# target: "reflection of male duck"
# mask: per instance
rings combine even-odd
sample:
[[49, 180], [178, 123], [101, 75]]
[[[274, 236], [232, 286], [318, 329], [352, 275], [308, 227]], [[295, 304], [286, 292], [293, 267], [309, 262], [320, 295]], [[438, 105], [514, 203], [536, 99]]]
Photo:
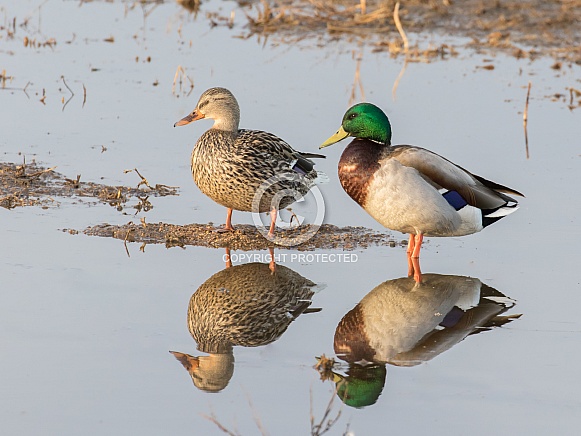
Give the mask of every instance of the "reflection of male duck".
[[379, 285], [368, 294], [350, 311], [345, 315], [336, 328], [334, 343], [335, 353], [351, 365], [346, 377], [333, 373], [333, 378], [338, 387], [338, 393], [345, 403], [357, 407], [373, 404], [381, 393], [385, 380], [385, 363], [401, 366], [413, 366], [432, 359], [461, 341], [469, 335], [500, 326], [519, 316], [499, 316], [514, 305], [514, 301], [475, 278], [432, 274], [424, 274], [422, 283], [415, 282], [413, 278], [403, 278], [387, 281]]
[[268, 264], [256, 263], [249, 263], [227, 268], [215, 274], [199, 287], [190, 299], [187, 318], [189, 331], [198, 345], [198, 350], [211, 355], [196, 357], [178, 352], [171, 352], [184, 366], [190, 374], [195, 385], [202, 390], [217, 392], [223, 389], [232, 377], [234, 366], [233, 346], [255, 347], [268, 344], [278, 339], [288, 327], [300, 314], [319, 310], [310, 308], [312, 296], [317, 289], [316, 284], [285, 266], [278, 265], [273, 273]]

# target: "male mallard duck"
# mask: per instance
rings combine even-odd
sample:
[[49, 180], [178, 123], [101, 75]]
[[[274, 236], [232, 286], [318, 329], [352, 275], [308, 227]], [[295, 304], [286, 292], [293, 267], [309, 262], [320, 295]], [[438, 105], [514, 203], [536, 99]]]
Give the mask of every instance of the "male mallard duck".
[[339, 179], [345, 191], [374, 218], [387, 228], [409, 234], [408, 255], [409, 274], [418, 282], [422, 282], [419, 262], [420, 250], [424, 235], [445, 237], [469, 235], [478, 232], [517, 209], [517, 201], [506, 194], [524, 196], [515, 190], [490, 181], [469, 172], [435, 153], [420, 147], [408, 145], [391, 145], [391, 126], [388, 118], [381, 109], [371, 103], [362, 103], [354, 105], [345, 113], [340, 129], [322, 144], [320, 148], [336, 143], [349, 136], [356, 137], [343, 152], [338, 165]]
[[338, 358], [347, 362], [349, 367], [345, 375], [332, 370], [323, 372], [322, 376], [336, 383], [337, 394], [345, 404], [354, 407], [364, 407], [375, 403], [382, 392], [386, 378], [386, 363], [397, 366], [415, 366], [430, 360], [451, 348], [469, 336], [499, 327], [518, 319], [520, 315], [502, 315], [515, 305], [514, 301], [475, 278], [447, 275], [425, 274], [421, 284], [409, 278], [401, 278], [387, 281], [374, 288], [351, 310], [341, 320], [336, 328], [334, 338], [334, 349]]
[[431, 274], [424, 274], [423, 283], [417, 283], [411, 278], [392, 279], [380, 284], [371, 291], [350, 311], [342, 319], [335, 330], [334, 345], [335, 353], [342, 359], [351, 363], [361, 362], [386, 363], [399, 366], [414, 366], [430, 360], [454, 346], [470, 335], [509, 323], [521, 315], [500, 316], [514, 306], [515, 301], [483, 283], [479, 279], [462, 276]]
[[[308, 192], [317, 177], [317, 172], [313, 169], [314, 163], [308, 158], [324, 158], [324, 155], [298, 152], [287, 143], [271, 133], [255, 130], [239, 129], [240, 111], [238, 103], [233, 94], [225, 88], [210, 88], [202, 94], [194, 111], [173, 125], [182, 126], [203, 118], [214, 119], [214, 125], [199, 138], [192, 152], [191, 161], [191, 170], [195, 182], [201, 191], [215, 201], [227, 208], [227, 220], [224, 230], [233, 231], [231, 220], [232, 210], [267, 212], [271, 212], [270, 238], [274, 235], [277, 209], [284, 208], [296, 201]], [[253, 202], [255, 194], [262, 184], [267, 189], [261, 197], [253, 211]], [[294, 195], [281, 197], [279, 205], [271, 204], [283, 190]]]

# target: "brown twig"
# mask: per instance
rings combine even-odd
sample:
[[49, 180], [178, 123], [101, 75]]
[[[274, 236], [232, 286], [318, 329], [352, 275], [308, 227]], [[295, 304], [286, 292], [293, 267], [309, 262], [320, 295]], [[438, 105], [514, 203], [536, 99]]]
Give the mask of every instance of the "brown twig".
[[356, 69], [350, 98], [349, 105], [355, 104], [356, 96], [356, 89], [358, 86], [361, 96], [361, 101], [365, 101], [365, 94], [363, 85], [360, 76], [360, 72], [361, 56], [358, 56], [356, 63]]
[[71, 94], [71, 96], [66, 101], [63, 106], [62, 110], [64, 113], [65, 108], [75, 95], [71, 88], [68, 85], [65, 80], [64, 76], [61, 76], [61, 78], [65, 86], [69, 91]]
[[529, 80], [526, 98], [525, 107], [523, 114], [523, 123], [525, 139], [526, 154], [526, 158], [529, 159], [530, 155], [529, 154], [528, 131], [527, 129], [528, 121], [528, 111], [530, 92], [532, 83]]
[[239, 436], [239, 433], [235, 433], [229, 430], [221, 424], [213, 413], [209, 415], [202, 414], [202, 417], [212, 422], [223, 432], [231, 436]]
[[124, 240], [124, 245], [126, 252], [126, 253], [130, 259], [130, 253], [128, 249], [127, 242], [129, 235], [129, 234], [134, 230], [131, 229], [127, 230]]
[[401, 70], [396, 79], [392, 88], [392, 97], [395, 102], [396, 99], [396, 94], [399, 83], [405, 72], [408, 64], [408, 61], [407, 56], [406, 58], [403, 65]]
[[175, 73], [172, 86], [172, 94], [175, 94], [176, 84], [179, 77], [180, 79], [180, 90], [181, 88], [181, 76], [180, 72], [184, 71], [180, 64], [178, 66]]
[[257, 427], [260, 431], [260, 434], [264, 436], [268, 434], [264, 428], [256, 410], [251, 400], [250, 395], [246, 394], [250, 409], [252, 410], [253, 418], [255, 423]]
[[184, 69], [181, 65], [179, 65], [176, 70], [172, 86], [172, 94], [177, 95], [176, 92], [176, 83], [178, 83], [178, 78], [179, 80], [179, 90], [181, 93], [182, 89], [182, 76], [189, 81], [190, 85], [190, 88], [186, 95], [188, 97], [194, 88], [194, 81], [188, 77]]
[[41, 170], [30, 174], [25, 174], [25, 173], [19, 176], [20, 177], [22, 177], [29, 178], [29, 179], [38, 177], [43, 174], [50, 172], [57, 168], [57, 166], [55, 166], [50, 168]]
[[9, 77], [10, 79], [12, 78], [6, 75], [6, 69], [2, 70], [2, 74], [0, 74], [0, 81], [3, 89], [4, 87], [5, 89], [6, 82]]
[[360, 2], [361, 14], [364, 15], [366, 14], [366, 0], [360, 0]]
[[396, 94], [398, 85], [406, 70], [408, 62], [409, 46], [409, 42], [404, 30], [401, 22], [399, 16], [399, 8], [400, 4], [398, 1], [395, 6], [393, 16], [396, 27], [403, 41], [405, 58], [404, 63], [400, 72], [396, 79], [392, 88], [392, 97], [395, 102], [396, 99]]
[[409, 43], [407, 37], [405, 33], [399, 17], [399, 8], [400, 4], [398, 1], [395, 6], [393, 16], [396, 27], [403, 41], [404, 47], [404, 53], [407, 54], [409, 50]]
[[124, 170], [124, 174], [135, 171], [137, 174], [141, 179], [141, 180], [137, 186], [138, 189], [141, 185], [145, 185], [152, 190], [154, 190], [149, 183], [145, 177], [141, 174], [137, 168], [135, 168], [131, 170]]
[[312, 388], [310, 391], [310, 412], [311, 434], [313, 436], [320, 436], [329, 431], [335, 424], [339, 419], [341, 415], [342, 411], [340, 408], [336, 415], [333, 419], [329, 416], [333, 408], [334, 404], [335, 397], [337, 393], [336, 389], [334, 390], [330, 399], [327, 405], [323, 416], [318, 424], [315, 424], [315, 418], [313, 413], [312, 404]]

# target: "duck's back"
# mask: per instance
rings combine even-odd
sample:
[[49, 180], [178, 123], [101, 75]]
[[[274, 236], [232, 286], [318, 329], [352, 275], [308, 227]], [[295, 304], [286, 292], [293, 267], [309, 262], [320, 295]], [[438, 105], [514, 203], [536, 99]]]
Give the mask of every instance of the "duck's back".
[[[202, 192], [223, 206], [242, 211], [250, 211], [256, 190], [265, 182], [275, 176], [286, 174], [297, 175], [292, 166], [300, 154], [284, 141], [276, 136], [264, 131], [241, 129], [234, 133], [211, 128], [201, 136], [192, 152], [191, 167], [194, 180]], [[270, 198], [278, 191], [289, 188], [298, 191], [303, 195], [307, 192], [316, 176], [316, 171], [312, 170], [305, 175], [274, 185], [268, 190], [261, 203], [260, 211], [270, 211]], [[279, 207], [285, 207], [295, 200], [284, 203]]]
[[276, 340], [287, 328], [293, 320], [310, 306], [316, 284], [284, 266], [278, 264], [273, 274], [268, 264], [256, 263], [249, 263], [231, 267], [214, 274], [192, 295], [188, 309], [188, 324], [190, 332], [200, 347], [218, 341], [233, 345], [250, 346], [260, 346]]

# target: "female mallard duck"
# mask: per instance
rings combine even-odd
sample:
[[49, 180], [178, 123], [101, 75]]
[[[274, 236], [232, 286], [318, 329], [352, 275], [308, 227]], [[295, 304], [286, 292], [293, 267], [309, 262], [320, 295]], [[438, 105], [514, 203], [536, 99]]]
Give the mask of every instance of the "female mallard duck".
[[[203, 118], [214, 119], [214, 125], [199, 138], [192, 152], [191, 161], [191, 170], [195, 182], [201, 191], [216, 202], [227, 208], [227, 219], [224, 231], [233, 231], [231, 220], [232, 210], [263, 212], [271, 212], [270, 238], [274, 235], [277, 210], [286, 207], [299, 199], [308, 192], [317, 177], [317, 171], [313, 169], [314, 163], [308, 158], [324, 158], [324, 155], [297, 152], [287, 143], [273, 134], [257, 130], [239, 129], [240, 111], [238, 103], [233, 94], [225, 88], [210, 88], [202, 94], [194, 111], [173, 125], [182, 126]], [[257, 203], [253, 206], [256, 192], [259, 191]], [[279, 199], [281, 192], [292, 193], [286, 195]]]
[[391, 126], [388, 118], [381, 109], [371, 103], [360, 103], [348, 109], [337, 132], [323, 143], [320, 148], [336, 143], [349, 136], [356, 137], [343, 152], [338, 165], [339, 179], [345, 191], [374, 218], [387, 228], [409, 234], [408, 255], [409, 274], [418, 282], [422, 282], [419, 262], [420, 250], [424, 235], [445, 237], [469, 235], [478, 232], [517, 209], [517, 201], [506, 194], [524, 196], [515, 190], [490, 181], [469, 172], [431, 151], [412, 145], [391, 145]]
[[219, 391], [227, 385], [233, 374], [234, 366], [233, 346], [256, 347], [274, 342], [284, 333], [292, 322], [304, 313], [319, 312], [319, 308], [310, 308], [312, 297], [321, 287], [287, 267], [278, 265], [273, 273], [269, 264], [257, 263], [248, 263], [227, 268], [215, 274], [199, 287], [191, 297], [187, 313], [188, 328], [200, 351], [211, 355], [196, 357], [180, 352], [171, 352], [189, 372], [196, 386], [204, 390]]

